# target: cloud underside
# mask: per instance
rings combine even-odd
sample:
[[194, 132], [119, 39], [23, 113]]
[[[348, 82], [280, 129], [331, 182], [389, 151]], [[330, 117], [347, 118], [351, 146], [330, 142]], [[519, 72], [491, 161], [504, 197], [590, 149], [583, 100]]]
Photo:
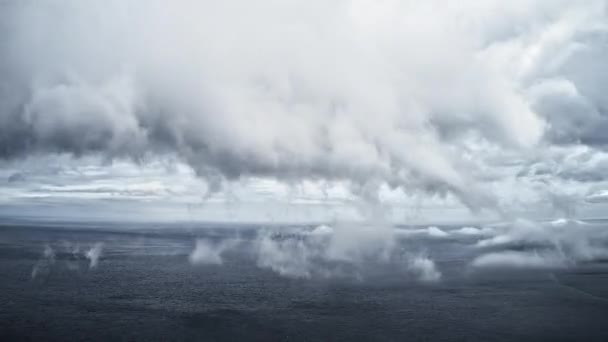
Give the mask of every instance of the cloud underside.
[[[501, 197], [491, 191], [494, 180], [508, 178], [542, 179], [542, 185], [557, 179], [599, 183], [603, 181], [606, 116], [607, 101], [602, 92], [608, 79], [608, 68], [605, 63], [607, 30], [605, 1], [525, 1], [463, 1], [457, 6], [438, 1], [400, 2], [354, 1], [226, 2], [188, 1], [79, 1], [45, 2], [8, 0], [0, 5], [0, 157], [7, 160], [58, 153], [132, 159], [138, 161], [170, 156], [188, 164], [216, 190], [226, 181], [253, 176], [292, 182], [308, 179], [352, 181], [361, 196], [372, 196], [378, 184], [438, 194], [453, 194], [470, 208], [497, 207]], [[589, 201], [602, 201], [602, 189], [588, 189]], [[575, 158], [583, 159], [585, 170], [566, 166]], [[568, 196], [557, 194], [555, 202]]]

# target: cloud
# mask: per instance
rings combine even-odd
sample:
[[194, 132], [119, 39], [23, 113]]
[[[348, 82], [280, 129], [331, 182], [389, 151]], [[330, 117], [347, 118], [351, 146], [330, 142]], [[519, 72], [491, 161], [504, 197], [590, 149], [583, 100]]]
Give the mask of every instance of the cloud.
[[404, 253], [391, 233], [379, 238], [372, 233], [384, 230], [357, 224], [331, 226], [322, 225], [312, 228], [306, 227], [271, 229], [263, 229], [257, 232], [257, 237], [241, 244], [231, 240], [214, 241], [202, 238], [197, 240], [196, 247], [190, 255], [190, 261], [194, 264], [223, 264], [228, 253], [237, 250], [250, 256], [254, 260], [257, 267], [272, 271], [283, 277], [299, 279], [351, 279], [362, 280], [371, 276], [373, 269], [389, 266], [402, 275], [405, 282], [410, 278], [425, 283], [439, 281], [442, 275], [428, 255]]
[[426, 236], [433, 239], [442, 239], [450, 237], [452, 232], [447, 232], [436, 226], [430, 226], [426, 228], [419, 228], [411, 229], [413, 228], [403, 229], [398, 229], [394, 232], [401, 236], [415, 238], [421, 236]]
[[427, 228], [427, 233], [430, 237], [441, 238], [447, 237], [450, 235], [436, 226], [432, 226]]
[[230, 249], [235, 247], [239, 242], [235, 240], [223, 240], [218, 242], [214, 242], [203, 239], [197, 239], [194, 249], [189, 256], [189, 259], [192, 264], [212, 264], [219, 265], [223, 263], [223, 254]]
[[543, 222], [536, 222], [521, 220], [494, 227], [495, 235], [479, 240], [475, 245], [482, 253], [471, 262], [472, 267], [483, 268], [545, 268], [570, 267], [582, 262], [591, 262], [603, 259], [608, 256], [608, 236], [602, 223], [590, 223], [569, 219], [558, 219], [553, 221]]
[[472, 266], [476, 268], [489, 269], [487, 268], [496, 269], [506, 268], [523, 269], [534, 269], [557, 268], [562, 268], [569, 265], [569, 261], [562, 256], [556, 253], [541, 253], [534, 251], [528, 251], [524, 252], [520, 251], [502, 251], [484, 254], [475, 258], [471, 263]]
[[334, 230], [332, 227], [325, 225], [320, 225], [316, 227], [310, 232], [310, 234], [315, 235], [326, 235], [333, 234]]
[[458, 229], [451, 232], [457, 234], [464, 236], [486, 236], [491, 235], [493, 234], [493, 230], [491, 228], [487, 227], [480, 228], [472, 227], [462, 227]]
[[96, 243], [84, 254], [86, 258], [90, 260], [89, 268], [96, 268], [98, 264], [100, 258], [102, 254], [103, 247], [103, 243]]
[[[138, 159], [171, 154], [188, 163], [217, 190], [224, 179], [257, 176], [289, 181], [307, 179], [346, 180], [355, 183], [385, 182], [394, 186], [440, 194], [452, 193], [470, 208], [493, 207], [497, 201], [484, 187], [477, 146], [489, 146], [525, 154], [542, 140], [596, 143], [600, 137], [594, 129], [603, 123], [604, 99], [595, 89], [605, 81], [595, 70], [601, 70], [602, 39], [605, 35], [605, 14], [603, 1], [576, 3], [558, 1], [465, 3], [452, 7], [438, 1], [402, 2], [395, 1], [279, 2], [267, 1], [252, 3], [233, 0], [221, 3], [180, 0], [167, 4], [161, 1], [109, 1], [45, 3], [12, 0], [3, 3], [0, 32], [2, 63], [0, 67], [0, 157], [10, 158], [49, 153], [93, 154]], [[588, 118], [580, 128], [570, 129], [572, 117]], [[566, 107], [579, 114], [575, 116], [558, 111]]]
[[56, 254], [54, 250], [50, 245], [46, 244], [43, 251], [42, 255], [33, 267], [31, 274], [31, 278], [34, 279], [42, 273], [46, 278], [50, 273], [53, 265], [55, 261]]
[[608, 202], [608, 190], [599, 190], [587, 195], [585, 199], [587, 202], [594, 203], [603, 203]]
[[441, 272], [438, 271], [433, 260], [432, 260], [427, 256], [422, 255], [418, 255], [410, 258], [408, 262], [408, 267], [411, 272], [415, 274], [418, 280], [422, 282], [429, 283], [438, 282], [441, 278]]
[[283, 276], [295, 278], [311, 278], [314, 272], [319, 269], [315, 263], [318, 259], [322, 257], [323, 249], [322, 242], [316, 239], [308, 240], [296, 238], [290, 238], [272, 237], [272, 235], [264, 235], [258, 241], [258, 246], [257, 265], [262, 268], [270, 269]]
[[[608, 165], [605, 131], [607, 127], [606, 72], [607, 5], [604, 0], [460, 1], [457, 7], [441, 1], [374, 1], [370, 0], [308, 1], [213, 1], [107, 0], [44, 2], [32, 0], [10, 0], [0, 3], [0, 172], [7, 185], [0, 190], [0, 212], [12, 214], [25, 204], [33, 205], [26, 213], [65, 212], [75, 215], [123, 218], [153, 211], [160, 218], [242, 219], [240, 197], [282, 201], [285, 205], [271, 206], [260, 200], [248, 209], [257, 222], [296, 217], [286, 214], [292, 204], [319, 205], [330, 202], [357, 208], [346, 216], [372, 221], [369, 227], [318, 229], [302, 240], [267, 238], [265, 266], [293, 274], [311, 275], [308, 263], [350, 263], [394, 258], [393, 233], [376, 220], [393, 214], [382, 202], [393, 199], [407, 220], [430, 201], [435, 211], [426, 213], [428, 221], [452, 218], [449, 213], [464, 209], [493, 209], [493, 218], [604, 216]], [[518, 222], [508, 227], [464, 228], [456, 231], [432, 227], [412, 232], [436, 239], [475, 239], [480, 250], [517, 245], [541, 245], [560, 250], [575, 259], [600, 255], [602, 235], [594, 227], [567, 224], [569, 228]], [[214, 244], [200, 247], [201, 260], [222, 262], [222, 251]], [[332, 221], [332, 213], [315, 216], [302, 214], [299, 221]], [[234, 184], [243, 180], [256, 183], [240, 193]], [[158, 164], [178, 165], [176, 172], [160, 172]], [[151, 205], [138, 211], [124, 205], [133, 201]], [[227, 203], [223, 216], [205, 208]], [[337, 184], [340, 190], [327, 196], [327, 189]], [[125, 159], [146, 167], [125, 166]], [[291, 189], [301, 185], [304, 191], [291, 194]], [[204, 185], [193, 180], [195, 175], [206, 180]], [[191, 209], [204, 202], [204, 209]]]
[[493, 227], [495, 235], [478, 241], [477, 246], [481, 248], [488, 247], [497, 247], [509, 245], [536, 245], [540, 244], [562, 248], [571, 248], [576, 249], [579, 243], [582, 245], [584, 241], [602, 243], [608, 236], [602, 228], [601, 224], [595, 223], [592, 224], [577, 220], [563, 218], [547, 222], [537, 222], [528, 220], [520, 219]]
[[80, 272], [83, 261], [88, 260], [88, 269], [91, 270], [97, 268], [103, 251], [104, 243], [100, 242], [92, 244], [90, 248], [86, 250], [82, 250], [80, 243], [74, 243], [64, 240], [59, 242], [59, 248], [55, 243], [55, 247], [50, 244], [45, 244], [43, 250], [42, 256], [40, 258], [32, 268], [31, 278], [33, 279], [42, 276], [46, 279], [56, 267], [61, 267], [66, 269], [71, 272]]
[[400, 228], [395, 228], [395, 234], [406, 239], [415, 239], [426, 238], [441, 241], [441, 240], [458, 241], [464, 242], [472, 240], [477, 242], [477, 244], [483, 246], [491, 243], [487, 241], [493, 241], [492, 239], [497, 238], [498, 234], [493, 227], [480, 227], [480, 228], [468, 226], [457, 228], [444, 227], [444, 229], [434, 226], [430, 226], [426, 228], [410, 228], [406, 229]]

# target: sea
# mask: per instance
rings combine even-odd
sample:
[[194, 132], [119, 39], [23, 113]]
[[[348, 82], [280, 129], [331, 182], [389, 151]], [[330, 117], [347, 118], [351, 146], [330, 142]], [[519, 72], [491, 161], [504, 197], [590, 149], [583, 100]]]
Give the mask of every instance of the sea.
[[[309, 242], [331, 232], [329, 227], [313, 225], [203, 224], [154, 224], [7, 221], [0, 222], [0, 341], [608, 341], [608, 264], [602, 258], [553, 267], [472, 267], [472, 261], [480, 254], [478, 237], [453, 237], [458, 226], [401, 227], [402, 237], [380, 241], [381, 251], [365, 247], [375, 236], [373, 232], [352, 243]], [[508, 249], [516, 252], [528, 247], [512, 245]]]

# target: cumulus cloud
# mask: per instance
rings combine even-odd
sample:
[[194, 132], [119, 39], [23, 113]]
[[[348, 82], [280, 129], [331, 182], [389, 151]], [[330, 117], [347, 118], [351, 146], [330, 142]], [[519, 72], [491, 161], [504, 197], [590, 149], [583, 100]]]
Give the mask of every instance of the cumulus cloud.
[[[595, 90], [603, 80], [599, 69], [605, 33], [605, 5], [603, 1], [573, 2], [562, 1], [464, 2], [455, 7], [439, 1], [399, 2], [354, 1], [322, 2], [228, 1], [221, 3], [180, 0], [170, 4], [160, 1], [66, 1], [50, 3], [11, 0], [2, 3], [0, 86], [0, 154], [4, 159], [42, 153], [68, 152], [77, 155], [97, 153], [110, 157], [123, 156], [139, 159], [149, 155], [174, 154], [191, 165], [217, 189], [222, 180], [256, 175], [284, 180], [309, 178], [342, 179], [357, 183], [386, 182], [394, 186], [455, 195], [469, 207], [493, 206], [495, 201], [482, 188], [471, 169], [478, 167], [473, 145], [480, 141], [503, 149], [525, 151], [533, 148], [547, 134], [555, 141], [599, 141], [597, 132], [586, 126], [569, 129], [571, 115], [555, 110], [567, 107], [590, 117], [596, 128], [603, 123], [603, 96]], [[571, 106], [558, 105], [570, 97]]]

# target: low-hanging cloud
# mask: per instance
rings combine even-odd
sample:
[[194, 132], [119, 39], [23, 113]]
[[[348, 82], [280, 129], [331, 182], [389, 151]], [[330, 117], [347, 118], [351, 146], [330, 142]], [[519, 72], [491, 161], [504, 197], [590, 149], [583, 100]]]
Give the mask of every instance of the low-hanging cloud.
[[[171, 1], [74, 1], [48, 2], [8, 0], [0, 5], [0, 153], [6, 159], [45, 153], [98, 154], [108, 157], [146, 158], [156, 155], [175, 154], [208, 179], [213, 191], [223, 180], [255, 175], [289, 181], [310, 178], [341, 179], [359, 183], [385, 182], [393, 186], [455, 195], [469, 207], [494, 206], [496, 201], [479, 183], [475, 147], [479, 141], [498, 148], [520, 151], [532, 149], [546, 136], [552, 142], [586, 141], [592, 144], [602, 143], [597, 128], [605, 124], [604, 97], [594, 89], [605, 80], [594, 71], [605, 47], [600, 43], [605, 35], [605, 2], [529, 1], [463, 1], [457, 6], [438, 1], [288, 1]], [[584, 125], [571, 128], [569, 110], [589, 116]]]
[[482, 253], [471, 261], [471, 266], [482, 269], [495, 268], [561, 268], [574, 266], [578, 263], [591, 262], [605, 259], [608, 255], [608, 236], [602, 223], [591, 223], [568, 219], [560, 219], [548, 222], [537, 222], [520, 220], [493, 227], [493, 236], [486, 236], [476, 242], [475, 246]]
[[471, 262], [471, 266], [481, 269], [553, 269], [565, 267], [569, 265], [569, 261], [565, 256], [555, 252], [551, 253], [534, 251], [502, 251], [484, 254], [477, 257]]
[[194, 264], [219, 265], [224, 263], [226, 256], [237, 250], [253, 260], [257, 267], [274, 272], [283, 277], [299, 279], [348, 279], [363, 280], [369, 277], [374, 277], [373, 271], [379, 268], [388, 267], [392, 269], [391, 273], [396, 274], [405, 282], [412, 280], [423, 283], [433, 283], [441, 280], [441, 272], [427, 253], [407, 253], [398, 242], [397, 236], [391, 233], [392, 228], [374, 227], [357, 224], [331, 226], [322, 225], [313, 228], [281, 229], [263, 229], [257, 232], [257, 236], [247, 242], [230, 239], [215, 241], [209, 238], [199, 238], [190, 255], [190, 261]]
[[37, 278], [41, 273], [48, 276], [55, 261], [56, 254], [54, 249], [50, 245], [46, 244], [44, 248], [43, 252], [40, 258], [32, 268], [31, 277], [33, 279]]
[[198, 239], [196, 241], [194, 249], [189, 256], [189, 259], [192, 264], [212, 264], [219, 265], [223, 263], [223, 254], [230, 249], [238, 245], [238, 240], [224, 240], [216, 242], [208, 241], [204, 239]]
[[89, 268], [96, 268], [99, 262], [99, 260], [102, 254], [103, 248], [103, 243], [96, 243], [84, 254], [86, 258], [90, 261]]
[[104, 244], [103, 242], [98, 242], [91, 244], [89, 248], [83, 249], [81, 244], [63, 240], [58, 243], [52, 244], [48, 243], [44, 245], [43, 251], [41, 257], [35, 264], [32, 269], [31, 276], [32, 280], [42, 276], [44, 280], [52, 273], [55, 268], [64, 268], [71, 272], [80, 272], [85, 261], [88, 261], [88, 269], [92, 270], [98, 267], [102, 255]]
[[392, 227], [377, 225], [371, 226], [363, 224], [339, 224], [333, 227], [324, 225], [316, 227], [310, 231], [296, 231], [288, 233], [270, 230], [261, 232], [255, 242], [255, 252], [258, 267], [272, 270], [283, 276], [298, 278], [308, 278], [319, 277], [323, 278], [344, 277], [352, 277], [359, 278], [365, 266], [371, 264], [381, 265], [394, 262], [401, 257], [395, 243]]
[[426, 283], [432, 283], [437, 282], [441, 279], [442, 275], [437, 269], [434, 261], [425, 255], [412, 256], [408, 262], [409, 270], [414, 273], [419, 281]]

